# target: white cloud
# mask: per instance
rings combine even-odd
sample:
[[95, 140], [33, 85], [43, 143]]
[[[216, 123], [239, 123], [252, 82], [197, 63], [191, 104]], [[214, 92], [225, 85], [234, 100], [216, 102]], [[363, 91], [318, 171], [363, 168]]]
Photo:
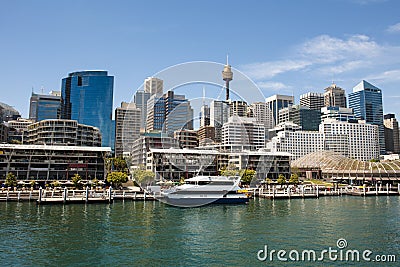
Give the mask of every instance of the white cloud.
[[354, 3], [364, 5], [373, 4], [387, 2], [387, 0], [353, 0]]
[[400, 23], [399, 23], [392, 25], [387, 28], [386, 31], [390, 33], [399, 33], [400, 31]]
[[332, 37], [328, 35], [320, 35], [302, 44], [299, 50], [303, 55], [303, 57], [312, 59], [314, 63], [332, 63], [341, 60], [370, 57], [378, 55], [382, 48], [375, 42], [370, 40], [369, 36], [361, 35], [355, 35], [351, 36], [346, 40]]
[[279, 82], [275, 82], [271, 81], [272, 82], [261, 82], [257, 83], [257, 86], [262, 89], [274, 90], [274, 91], [278, 90], [289, 89], [292, 87], [287, 85], [286, 85], [283, 83]]
[[320, 35], [305, 42], [297, 46], [294, 51], [290, 51], [290, 54], [295, 55], [290, 59], [284, 59], [273, 61], [253, 63], [242, 66], [243, 72], [255, 80], [262, 81], [290, 72], [298, 72], [319, 75], [326, 75], [347, 74], [358, 70], [372, 68], [384, 64], [399, 64], [400, 62], [398, 55], [400, 54], [400, 47], [380, 45], [369, 37], [365, 35], [352, 35], [342, 39], [326, 35]]
[[400, 69], [395, 69], [393, 70], [385, 71], [377, 74], [368, 76], [366, 79], [371, 80], [386, 82], [395, 82], [400, 81]]

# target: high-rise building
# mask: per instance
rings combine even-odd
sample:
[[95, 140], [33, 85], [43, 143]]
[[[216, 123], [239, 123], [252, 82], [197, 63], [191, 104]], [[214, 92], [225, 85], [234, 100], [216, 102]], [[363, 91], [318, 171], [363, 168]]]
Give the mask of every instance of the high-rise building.
[[223, 124], [222, 131], [222, 145], [226, 147], [230, 146], [233, 147], [233, 146], [240, 147], [241, 150], [256, 150], [265, 147], [265, 128], [263, 124], [257, 122], [255, 118], [242, 117], [236, 116], [231, 116], [226, 123]]
[[214, 127], [215, 133], [215, 139], [214, 139], [216, 143], [221, 143], [222, 139], [222, 127], [224, 123], [228, 121], [229, 113], [229, 104], [225, 101], [224, 101], [215, 100], [211, 102], [210, 107], [210, 126]]
[[30, 100], [29, 119], [37, 122], [38, 121], [50, 119], [58, 119], [60, 114], [61, 100], [60, 91], [51, 91], [49, 95], [32, 93]]
[[166, 133], [170, 136], [173, 136], [174, 132], [178, 130], [185, 129], [193, 130], [193, 110], [191, 107], [190, 102], [186, 99], [184, 95], [176, 95], [173, 91], [169, 91], [164, 94], [160, 96], [156, 94], [151, 97], [150, 98], [147, 103], [147, 118], [146, 131], [161, 131]]
[[236, 100], [234, 101], [229, 101], [229, 116], [233, 116], [246, 117], [247, 115], [247, 109], [248, 107], [247, 102], [243, 101]]
[[385, 144], [386, 152], [391, 153], [396, 153], [396, 154], [400, 153], [400, 144], [399, 127], [397, 119], [395, 118], [395, 114], [385, 114], [384, 117], [384, 126], [385, 140]]
[[204, 104], [201, 106], [200, 115], [200, 127], [209, 126], [210, 124], [210, 107], [208, 105]]
[[211, 126], [203, 126], [198, 129], [197, 133], [199, 144], [199, 146], [205, 146], [209, 145], [214, 144], [215, 140], [215, 127]]
[[324, 94], [322, 93], [317, 93], [309, 92], [305, 94], [302, 94], [300, 97], [300, 105], [303, 106], [310, 108], [312, 110], [319, 110], [319, 111], [325, 106], [324, 103]]
[[278, 120], [280, 123], [290, 121], [300, 126], [302, 130], [307, 131], [318, 131], [321, 120], [321, 110], [312, 110], [307, 107], [299, 105], [293, 105], [286, 108], [279, 110], [279, 115]]
[[349, 107], [353, 108], [354, 114], [358, 119], [367, 121], [365, 123], [376, 125], [379, 127], [379, 135], [380, 153], [385, 155], [385, 142], [384, 133], [383, 114], [382, 95], [382, 91], [378, 88], [364, 80], [357, 85], [353, 88], [353, 92], [349, 94]]
[[137, 108], [139, 108], [141, 111], [141, 116], [140, 123], [142, 132], [144, 132], [145, 128], [146, 128], [147, 110], [147, 102], [149, 99], [151, 95], [151, 94], [146, 92], [143, 90], [139, 90], [135, 93], [134, 98], [134, 102]]
[[112, 132], [113, 92], [113, 88], [114, 76], [108, 76], [107, 71], [81, 71], [69, 73], [68, 77], [62, 79], [61, 98], [61, 119], [68, 119], [77, 120], [78, 123], [90, 125], [99, 128], [102, 135], [102, 146], [114, 147]]
[[294, 104], [294, 96], [280, 95], [274, 95], [267, 98], [266, 97], [266, 102], [273, 115], [274, 121], [273, 125], [275, 126], [275, 125], [279, 124], [278, 118], [279, 114], [279, 110], [285, 108]]
[[249, 109], [250, 117], [255, 117], [256, 121], [264, 125], [266, 132], [270, 129], [274, 127], [274, 120], [272, 112], [269, 108], [267, 103], [261, 102], [255, 102], [250, 105]]
[[163, 94], [163, 80], [153, 77], [148, 77], [144, 82], [144, 92], [149, 93], [151, 94], [149, 95], [159, 94]]
[[334, 83], [332, 85], [326, 88], [325, 87], [324, 100], [324, 105], [327, 107], [332, 106], [337, 107], [341, 107], [345, 108], [347, 107], [346, 96], [345, 90], [339, 87]]
[[132, 149], [133, 142], [140, 137], [141, 110], [136, 107], [135, 103], [130, 103], [122, 102], [120, 107], [116, 108], [115, 113], [115, 157], [123, 156], [124, 152], [126, 153], [130, 153]]

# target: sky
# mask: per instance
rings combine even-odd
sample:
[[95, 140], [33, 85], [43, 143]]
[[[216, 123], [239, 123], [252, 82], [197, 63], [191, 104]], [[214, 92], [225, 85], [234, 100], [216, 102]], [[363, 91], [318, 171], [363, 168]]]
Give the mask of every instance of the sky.
[[[118, 107], [121, 101], [129, 101], [146, 78], [178, 64], [196, 61], [225, 64], [227, 53], [234, 72], [233, 87], [240, 87], [238, 73], [254, 82], [265, 97], [278, 94], [294, 95], [297, 104], [301, 94], [308, 92], [321, 92], [333, 82], [350, 93], [355, 85], [364, 79], [381, 89], [383, 93], [384, 113], [395, 113], [400, 117], [400, 87], [400, 0], [350, 0], [210, 1], [206, 0], [200, 1], [128, 1], [78, 0], [62, 1], [44, 0], [30, 1], [12, 0], [0, 0], [0, 101], [8, 104], [20, 111], [23, 117], [28, 117], [29, 99], [32, 91], [38, 93], [61, 89], [61, 79], [67, 77], [70, 72], [85, 70], [106, 70], [114, 77], [114, 107]], [[214, 86], [206, 85], [207, 92], [220, 90]], [[198, 90], [188, 98], [200, 97], [202, 89]], [[220, 77], [222, 68], [215, 74]]]

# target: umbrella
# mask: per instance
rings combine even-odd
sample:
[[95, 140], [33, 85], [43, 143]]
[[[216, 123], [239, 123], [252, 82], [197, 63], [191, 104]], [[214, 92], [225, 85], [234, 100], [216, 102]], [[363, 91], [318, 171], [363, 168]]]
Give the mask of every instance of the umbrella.
[[23, 181], [19, 181], [18, 184], [21, 185], [25, 185], [25, 182]]

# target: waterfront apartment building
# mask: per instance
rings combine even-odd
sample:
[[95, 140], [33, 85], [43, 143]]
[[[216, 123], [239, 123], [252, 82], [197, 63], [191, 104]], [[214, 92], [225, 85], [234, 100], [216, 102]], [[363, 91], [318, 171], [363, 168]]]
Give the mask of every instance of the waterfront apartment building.
[[29, 182], [33, 180], [37, 182], [48, 183], [55, 181], [65, 182], [66, 181], [71, 181], [73, 176], [78, 173], [84, 181], [89, 181], [95, 178], [99, 180], [104, 180], [106, 176], [104, 165], [105, 158], [110, 155], [111, 149], [108, 147], [92, 147], [70, 146], [29, 145], [0, 144], [0, 180], [4, 181], [8, 173], [12, 173], [21, 181]]
[[227, 122], [230, 114], [228, 102], [224, 101], [215, 100], [211, 102], [210, 107], [210, 126], [214, 127], [215, 133], [215, 137], [214, 139], [216, 143], [221, 143], [222, 141], [222, 128], [223, 124]]
[[166, 149], [171, 148], [180, 148], [177, 140], [171, 137], [164, 133], [158, 132], [152, 132], [150, 133], [145, 133], [133, 142], [131, 154], [131, 160], [133, 168], [138, 167], [140, 165], [146, 165], [146, 161], [147, 155], [151, 148], [162, 148]]
[[255, 150], [260, 149], [265, 147], [265, 128], [263, 124], [257, 122], [255, 118], [241, 117], [237, 116], [233, 116], [228, 118], [227, 122], [223, 124], [222, 131], [222, 146], [241, 146], [241, 149], [250, 150]]
[[31, 120], [19, 117], [20, 118], [18, 118], [14, 120], [10, 120], [7, 122], [5, 122], [5, 125], [9, 128], [8, 133], [8, 141], [10, 142], [14, 140], [23, 143], [24, 141], [24, 131], [26, 131], [27, 130], [29, 125], [35, 122]]
[[300, 97], [300, 105], [303, 106], [307, 107], [312, 110], [317, 110], [319, 111], [325, 106], [324, 101], [324, 95], [323, 93], [319, 93], [309, 92], [305, 94], [302, 94]]
[[36, 122], [43, 120], [50, 119], [58, 119], [60, 115], [61, 103], [61, 91], [51, 91], [48, 95], [32, 93], [30, 100], [29, 119]]
[[24, 144], [31, 145], [47, 145], [70, 146], [85, 146], [96, 147], [101, 146], [101, 134], [98, 128], [88, 125], [80, 124], [75, 120], [70, 120], [55, 119], [51, 120], [44, 120], [31, 124], [28, 126], [24, 136]]
[[113, 89], [114, 77], [108, 75], [107, 71], [82, 71], [69, 73], [68, 77], [62, 79], [61, 98], [61, 119], [75, 120], [79, 123], [93, 126], [99, 128], [102, 135], [102, 146], [106, 146], [113, 147], [114, 145], [112, 132], [113, 132], [112, 116], [113, 110]]
[[385, 141], [385, 148], [388, 153], [393, 153], [397, 154], [400, 153], [400, 144], [399, 127], [397, 119], [395, 118], [395, 114], [385, 114], [384, 117], [384, 121]]
[[120, 107], [116, 108], [115, 113], [115, 157], [123, 156], [125, 153], [130, 154], [132, 147], [134, 141], [140, 137], [141, 119], [141, 110], [136, 107], [135, 103], [122, 102]]
[[313, 110], [308, 107], [303, 106], [299, 105], [293, 105], [286, 108], [279, 110], [278, 120], [280, 123], [290, 121], [300, 126], [302, 130], [307, 131], [318, 131], [321, 120], [321, 110]]
[[182, 178], [190, 178], [196, 175], [218, 175], [220, 170], [230, 165], [234, 165], [238, 170], [242, 169], [255, 170], [256, 174], [255, 183], [260, 182], [268, 178], [276, 180], [280, 174], [284, 175], [288, 179], [290, 175], [290, 163], [289, 154], [285, 153], [273, 153], [262, 151], [251, 151], [225, 152], [214, 149], [180, 149], [173, 148], [169, 149], [150, 149], [148, 155], [146, 168], [158, 174], [157, 179], [170, 180], [178, 181]]
[[353, 108], [354, 114], [359, 120], [365, 120], [369, 124], [377, 125], [379, 129], [379, 139], [380, 153], [385, 155], [385, 138], [384, 131], [383, 114], [382, 93], [381, 89], [378, 88], [364, 80], [357, 85], [353, 88], [353, 92], [349, 94], [349, 107]]
[[294, 103], [294, 96], [282, 95], [274, 95], [269, 97], [265, 100], [268, 107], [272, 112], [274, 121], [272, 126], [274, 126], [280, 123], [278, 119], [279, 115], [279, 110], [293, 105]]
[[193, 130], [179, 130], [174, 132], [174, 140], [175, 138], [178, 142], [180, 148], [186, 148], [190, 149], [195, 148], [199, 146], [198, 136], [197, 135], [197, 131]]
[[332, 85], [326, 88], [325, 87], [324, 100], [324, 105], [327, 107], [333, 106], [334, 107], [340, 107], [345, 108], [347, 107], [347, 103], [345, 90], [339, 87], [334, 83]]

